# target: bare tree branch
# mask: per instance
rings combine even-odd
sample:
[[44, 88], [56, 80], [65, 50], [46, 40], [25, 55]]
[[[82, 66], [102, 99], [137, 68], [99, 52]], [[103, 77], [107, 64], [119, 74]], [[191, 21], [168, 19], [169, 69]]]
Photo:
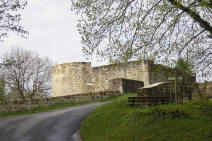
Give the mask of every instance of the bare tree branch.
[[11, 60], [13, 63], [10, 65], [6, 66], [2, 68], [3, 74], [5, 78], [6, 83], [10, 85], [9, 86], [12, 93], [8, 95], [13, 95], [11, 98], [16, 99], [15, 95], [16, 96], [20, 98], [24, 101], [28, 99], [32, 100], [35, 96], [40, 97], [44, 96], [50, 88], [50, 83], [49, 83], [51, 71], [52, 64], [50, 60], [48, 59], [42, 58], [40, 57], [35, 53], [18, 48], [6, 53], [3, 58], [3, 63], [7, 61], [7, 60]]

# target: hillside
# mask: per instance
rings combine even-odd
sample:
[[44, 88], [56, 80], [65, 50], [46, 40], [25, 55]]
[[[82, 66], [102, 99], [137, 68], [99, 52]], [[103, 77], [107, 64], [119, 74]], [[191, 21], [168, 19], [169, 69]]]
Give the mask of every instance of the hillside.
[[127, 97], [131, 96], [135, 96], [135, 94], [124, 94], [118, 98], [98, 108], [84, 120], [81, 126], [80, 134], [83, 140], [84, 141], [212, 141], [212, 101], [195, 101], [188, 103], [184, 105], [166, 105], [143, 109], [139, 108], [131, 108], [127, 103]]

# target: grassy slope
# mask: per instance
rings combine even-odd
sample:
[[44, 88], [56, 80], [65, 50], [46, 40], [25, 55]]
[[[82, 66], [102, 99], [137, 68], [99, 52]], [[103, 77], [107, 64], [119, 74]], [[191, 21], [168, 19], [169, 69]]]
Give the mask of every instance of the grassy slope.
[[111, 102], [99, 107], [83, 121], [80, 133], [83, 141], [212, 141], [212, 102], [200, 101], [190, 103], [183, 105], [166, 105], [143, 109], [139, 108], [132, 108], [127, 105], [127, 96], [135, 96], [135, 94], [126, 94], [116, 99]]
[[37, 113], [49, 111], [57, 109], [69, 107], [74, 106], [88, 104], [98, 102], [108, 101], [113, 99], [117, 97], [115, 95], [114, 97], [110, 97], [103, 99], [97, 100], [93, 100], [81, 102], [74, 102], [64, 103], [56, 104], [46, 107], [38, 107], [34, 109], [30, 110], [26, 110], [14, 112], [4, 113], [0, 113], [0, 118], [11, 116], [23, 115]]

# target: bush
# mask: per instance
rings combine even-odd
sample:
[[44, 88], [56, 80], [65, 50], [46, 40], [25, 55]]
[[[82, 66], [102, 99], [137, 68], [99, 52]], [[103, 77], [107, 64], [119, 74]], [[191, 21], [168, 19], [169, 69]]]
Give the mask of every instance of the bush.
[[157, 116], [164, 118], [172, 118], [172, 119], [184, 117], [184, 118], [188, 118], [190, 117], [190, 113], [184, 109], [185, 108], [181, 105], [167, 105], [165, 106], [161, 106], [153, 108], [152, 113], [156, 115]]

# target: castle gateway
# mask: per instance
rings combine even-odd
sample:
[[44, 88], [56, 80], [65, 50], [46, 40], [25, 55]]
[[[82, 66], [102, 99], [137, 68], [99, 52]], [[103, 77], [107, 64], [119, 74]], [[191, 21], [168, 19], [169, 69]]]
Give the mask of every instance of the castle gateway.
[[143, 86], [147, 86], [154, 83], [167, 81], [168, 75], [169, 75], [169, 71], [174, 69], [161, 65], [155, 64], [151, 61], [145, 60], [143, 61], [136, 61], [125, 63], [108, 65], [96, 67], [91, 67], [91, 62], [77, 62], [61, 64], [57, 65], [52, 68], [52, 87], [53, 97], [70, 95], [77, 94], [95, 92], [113, 90], [117, 90], [121, 92], [125, 92], [123, 87], [127, 85], [132, 85], [133, 83], [133, 88], [136, 89]]

